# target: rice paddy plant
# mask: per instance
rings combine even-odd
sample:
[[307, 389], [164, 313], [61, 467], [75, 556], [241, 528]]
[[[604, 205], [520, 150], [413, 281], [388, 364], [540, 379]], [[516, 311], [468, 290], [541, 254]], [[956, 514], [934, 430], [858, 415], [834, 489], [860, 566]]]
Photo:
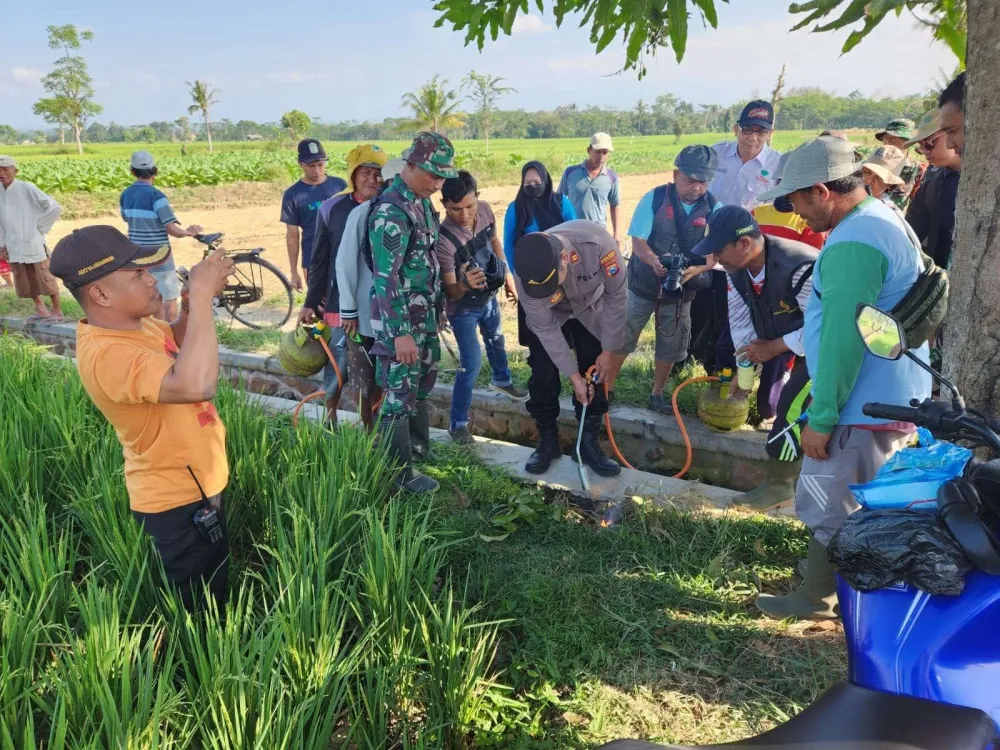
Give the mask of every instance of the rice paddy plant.
[[492, 672], [497, 625], [476, 626], [476, 612], [456, 598], [444, 574], [447, 543], [434, 534], [431, 507], [403, 498], [388, 498], [389, 470], [384, 454], [363, 431], [345, 427], [336, 436], [316, 426], [297, 429], [253, 406], [251, 396], [224, 386], [217, 404], [227, 428], [232, 481], [226, 499], [233, 553], [229, 609], [189, 616], [162, 584], [160, 562], [130, 513], [123, 480], [121, 450], [113, 431], [91, 404], [71, 366], [22, 341], [0, 336], [0, 438], [7, 448], [0, 456], [0, 748], [343, 748], [449, 748], [469, 745], [481, 706], [499, 692]]
[[48, 701], [39, 703], [52, 724], [72, 747], [91, 742], [105, 748], [153, 747], [184, 748], [190, 745], [195, 729], [189, 705], [173, 679], [176, 668], [176, 644], [167, 637], [164, 622], [157, 618], [147, 625], [134, 623], [132, 597], [118, 588], [107, 588], [90, 581], [76, 593], [76, 608], [80, 618], [79, 630], [60, 648], [53, 667], [45, 675], [43, 683]]
[[449, 581], [440, 600], [435, 602], [425, 595], [421, 604], [410, 604], [418, 624], [426, 665], [419, 687], [423, 703], [427, 708], [426, 723], [430, 737], [438, 739], [438, 745], [446, 750], [461, 750], [475, 729], [485, 729], [486, 735], [493, 727], [487, 722], [481, 722], [491, 693], [505, 690], [490, 675], [496, 655], [499, 623], [476, 623], [473, 616], [477, 609], [461, 606], [456, 598]]
[[200, 741], [207, 747], [233, 750], [306, 747], [301, 743], [305, 712], [311, 707], [308, 701], [293, 701], [283, 678], [282, 661], [284, 643], [281, 630], [271, 626], [265, 594], [260, 587], [248, 582], [231, 596], [228, 613], [223, 619], [217, 612], [207, 614], [204, 618], [185, 617], [177, 630], [183, 645], [182, 678], [196, 711]]
[[[5, 577], [0, 592], [0, 748], [34, 747], [36, 732], [34, 714], [30, 707], [32, 691], [37, 675], [44, 643], [56, 635], [44, 616], [47, 608], [46, 599], [23, 589], [16, 589]], [[5, 560], [5, 553], [0, 550], [0, 562]], [[6, 574], [6, 565], [0, 565]]]
[[3, 575], [3, 589], [21, 596], [29, 596], [41, 604], [39, 615], [43, 623], [55, 622], [71, 607], [73, 590], [72, 579], [76, 568], [78, 540], [69, 528], [57, 529], [47, 516], [44, 504], [36, 497], [26, 494], [21, 497], [22, 509], [20, 514], [0, 515], [0, 569]]

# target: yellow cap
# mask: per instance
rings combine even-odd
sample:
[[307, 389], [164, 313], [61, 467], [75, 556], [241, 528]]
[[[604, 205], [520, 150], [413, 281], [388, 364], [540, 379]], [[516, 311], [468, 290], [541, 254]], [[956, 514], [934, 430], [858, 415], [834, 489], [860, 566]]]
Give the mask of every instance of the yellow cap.
[[348, 170], [347, 187], [341, 194], [353, 193], [355, 189], [353, 182], [354, 173], [360, 167], [366, 166], [380, 169], [385, 166], [389, 159], [385, 151], [376, 144], [362, 144], [352, 149], [346, 156]]

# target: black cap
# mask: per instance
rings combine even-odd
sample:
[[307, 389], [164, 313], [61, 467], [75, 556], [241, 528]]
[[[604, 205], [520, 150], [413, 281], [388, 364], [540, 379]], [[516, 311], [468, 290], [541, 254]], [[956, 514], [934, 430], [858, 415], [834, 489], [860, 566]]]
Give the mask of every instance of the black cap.
[[324, 161], [328, 158], [322, 144], [318, 139], [308, 138], [300, 141], [298, 145], [298, 161], [304, 163], [319, 161]]
[[514, 267], [526, 293], [532, 298], [542, 298], [551, 296], [558, 288], [558, 271], [563, 245], [556, 236], [539, 232], [527, 234], [516, 243], [514, 251]]
[[693, 255], [704, 257], [710, 255], [717, 255], [724, 246], [737, 241], [741, 237], [759, 232], [759, 226], [750, 212], [740, 206], [728, 205], [721, 208], [712, 213], [708, 219], [705, 236], [691, 251]]
[[103, 278], [118, 270], [150, 269], [164, 263], [170, 255], [170, 248], [166, 246], [155, 248], [143, 248], [133, 243], [117, 228], [107, 225], [95, 225], [74, 230], [55, 245], [51, 255], [49, 270], [53, 275], [61, 279], [66, 288], [71, 291]]
[[769, 130], [773, 129], [774, 115], [773, 108], [770, 102], [762, 100], [755, 100], [748, 103], [743, 109], [737, 124], [742, 127], [758, 126]]
[[675, 167], [691, 179], [702, 182], [710, 182], [714, 179], [718, 163], [718, 158], [714, 149], [704, 145], [690, 145], [685, 147], [680, 151], [675, 160]]

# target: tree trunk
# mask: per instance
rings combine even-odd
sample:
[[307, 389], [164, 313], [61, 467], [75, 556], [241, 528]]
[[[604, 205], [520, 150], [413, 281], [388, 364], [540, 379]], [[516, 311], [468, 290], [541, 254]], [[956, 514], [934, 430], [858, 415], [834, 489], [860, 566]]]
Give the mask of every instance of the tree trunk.
[[484, 127], [485, 145], [485, 151], [486, 155], [489, 155], [489, 129]]
[[82, 137], [82, 133], [83, 129], [82, 124], [76, 123], [73, 125], [78, 154], [82, 156], [83, 154]]
[[61, 121], [59, 124], [59, 131], [60, 143], [65, 146], [65, 126]]
[[996, 270], [1000, 265], [1000, 191], [996, 176], [996, 166], [1000, 158], [1000, 143], [995, 136], [995, 127], [1000, 118], [1000, 47], [996, 42], [1000, 29], [1000, 4], [995, 0], [968, 0], [968, 70], [964, 99], [966, 142], [957, 205], [956, 229], [948, 320], [945, 335], [945, 372], [955, 383], [970, 404], [995, 415], [1000, 414], [1000, 289], [996, 279]]
[[205, 125], [206, 127], [206, 133], [210, 152], [214, 152], [211, 130], [211, 126], [207, 111], [204, 114]]

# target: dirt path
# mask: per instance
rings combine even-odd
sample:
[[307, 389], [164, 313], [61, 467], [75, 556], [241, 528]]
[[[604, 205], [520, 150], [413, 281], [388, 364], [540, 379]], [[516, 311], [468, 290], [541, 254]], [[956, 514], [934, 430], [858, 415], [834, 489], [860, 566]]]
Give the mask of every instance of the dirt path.
[[[223, 231], [226, 235], [225, 245], [231, 250], [262, 247], [267, 249], [266, 257], [288, 273], [288, 264], [284, 236], [285, 227], [279, 221], [279, 207], [277, 203], [272, 206], [260, 206], [237, 208], [215, 208], [208, 206], [176, 212], [183, 225], [199, 224], [209, 231]], [[669, 173], [651, 175], [629, 176], [621, 179], [621, 217], [626, 231], [637, 202], [649, 190], [669, 179]], [[75, 220], [59, 221], [47, 237], [50, 247], [74, 229], [93, 224], [110, 224], [125, 228], [118, 214], [103, 217]], [[517, 186], [494, 186], [482, 190], [481, 197], [491, 205], [497, 217], [501, 233], [504, 214], [509, 203], [516, 193]], [[190, 266], [201, 258], [202, 246], [190, 239], [172, 241], [178, 265]]]

